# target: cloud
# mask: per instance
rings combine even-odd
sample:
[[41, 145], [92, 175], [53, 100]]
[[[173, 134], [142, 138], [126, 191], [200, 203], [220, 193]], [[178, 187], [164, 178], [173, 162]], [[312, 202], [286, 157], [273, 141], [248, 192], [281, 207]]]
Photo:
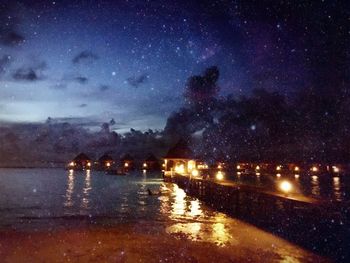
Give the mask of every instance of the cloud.
[[72, 60], [73, 64], [88, 63], [90, 63], [98, 59], [99, 57], [91, 51], [85, 50], [76, 55]]
[[0, 75], [1, 75], [6, 72], [7, 67], [11, 64], [11, 56], [9, 55], [3, 55], [0, 59]]
[[52, 86], [50, 87], [54, 89], [62, 90], [67, 88], [67, 84], [61, 83], [57, 83]]
[[83, 108], [89, 106], [87, 104], [83, 103], [84, 104], [81, 104], [77, 107]]
[[21, 69], [17, 69], [15, 73], [13, 74], [13, 78], [16, 80], [35, 81], [40, 79], [39, 78], [36, 72], [31, 68], [19, 68]]
[[46, 69], [48, 67], [47, 66], [46, 62], [40, 62], [38, 64], [26, 67], [22, 67], [16, 70], [12, 75], [13, 79], [21, 81], [35, 81], [42, 80], [44, 77], [42, 71]]
[[100, 85], [99, 87], [100, 91], [102, 91], [103, 92], [108, 90], [109, 88], [110, 90], [110, 86], [106, 85]]
[[88, 80], [88, 78], [87, 77], [79, 76], [77, 77], [75, 77], [74, 80], [81, 84], [87, 84]]
[[24, 37], [18, 30], [19, 21], [15, 14], [19, 13], [18, 12], [19, 7], [17, 5], [16, 7], [14, 3], [5, 3], [0, 6], [0, 43], [1, 45], [10, 46], [15, 46], [24, 42], [25, 38]]
[[[89, 117], [62, 117], [52, 118], [53, 122], [56, 123], [69, 123], [73, 125], [85, 127], [98, 127], [100, 126], [102, 121], [100, 120], [96, 117], [91, 117], [87, 116]], [[80, 106], [83, 105], [82, 103]]]
[[211, 66], [213, 67], [208, 68], [204, 71], [202, 75], [198, 75], [192, 76], [187, 80], [184, 96], [189, 103], [198, 103], [204, 105], [215, 97], [219, 91], [219, 86], [218, 88], [217, 82], [219, 78], [219, 69], [215, 66]]
[[24, 40], [24, 37], [18, 33], [16, 32], [7, 32], [2, 31], [0, 34], [0, 43], [7, 46], [13, 46], [21, 44]]
[[149, 75], [145, 74], [142, 74], [142, 75], [130, 77], [126, 80], [128, 84], [136, 88], [137, 88], [141, 85], [145, 83], [149, 78]]

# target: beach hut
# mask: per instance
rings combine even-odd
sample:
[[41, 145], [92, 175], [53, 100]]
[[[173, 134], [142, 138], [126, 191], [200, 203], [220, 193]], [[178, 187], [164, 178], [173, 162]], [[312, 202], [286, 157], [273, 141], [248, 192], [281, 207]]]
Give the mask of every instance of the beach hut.
[[78, 170], [86, 169], [90, 169], [92, 164], [91, 160], [86, 154], [82, 153], [80, 153], [70, 162], [68, 166], [70, 170], [71, 169]]
[[98, 161], [98, 166], [99, 164], [100, 169], [107, 170], [111, 169], [112, 168], [114, 164], [114, 160], [113, 159], [110, 155], [106, 154], [104, 154], [104, 155], [100, 157]]
[[124, 170], [130, 170], [134, 168], [134, 158], [129, 154], [125, 154], [121, 159], [121, 164]]
[[174, 147], [170, 149], [163, 159], [164, 159], [164, 174], [165, 176], [169, 175], [173, 175], [175, 173], [185, 175], [189, 175], [192, 171], [196, 169], [196, 160], [194, 159], [194, 155], [193, 153], [184, 140], [180, 140]]
[[149, 154], [149, 155], [144, 161], [142, 165], [142, 169], [145, 170], [160, 170], [160, 166], [159, 161], [153, 154]]

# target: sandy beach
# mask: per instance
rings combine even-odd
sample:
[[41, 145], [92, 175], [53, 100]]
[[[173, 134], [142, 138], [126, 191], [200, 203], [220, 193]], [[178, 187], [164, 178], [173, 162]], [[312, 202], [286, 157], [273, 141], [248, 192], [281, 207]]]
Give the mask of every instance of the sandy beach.
[[228, 233], [222, 233], [222, 239], [218, 238], [214, 241], [212, 229], [221, 225], [207, 224], [201, 227], [201, 231], [194, 235], [198, 226], [178, 223], [168, 226], [152, 222], [143, 222], [136, 224], [123, 224], [119, 226], [108, 227], [96, 226], [83, 226], [66, 229], [65, 228], [48, 231], [29, 232], [5, 231], [0, 232], [0, 256], [3, 262], [330, 262], [326, 259], [318, 256], [270, 234], [238, 220], [230, 219]]

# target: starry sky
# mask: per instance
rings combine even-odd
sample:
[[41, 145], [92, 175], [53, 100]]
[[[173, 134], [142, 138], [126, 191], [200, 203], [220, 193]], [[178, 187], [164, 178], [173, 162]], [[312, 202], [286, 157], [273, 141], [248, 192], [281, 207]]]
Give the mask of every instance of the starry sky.
[[[59, 121], [65, 121], [92, 128], [97, 127], [113, 118], [115, 122], [113, 129], [121, 133], [133, 128], [142, 130], [163, 128], [170, 113], [181, 108], [186, 80], [192, 75], [200, 74], [208, 67], [215, 65], [220, 69], [220, 96], [231, 94], [236, 96], [247, 95], [254, 87], [278, 91], [290, 97], [297, 89], [343, 81], [349, 72], [349, 56], [350, 14], [348, 1], [143, 1], [64, 1], [1, 1], [0, 10], [0, 123], [25, 122], [43, 122], [49, 117]], [[324, 75], [332, 77], [325, 80]]]

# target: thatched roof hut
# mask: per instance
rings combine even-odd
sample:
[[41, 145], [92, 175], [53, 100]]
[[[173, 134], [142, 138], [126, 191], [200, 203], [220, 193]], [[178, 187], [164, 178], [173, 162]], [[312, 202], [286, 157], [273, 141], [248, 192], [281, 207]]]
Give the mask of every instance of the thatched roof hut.
[[146, 163], [156, 162], [160, 161], [152, 154], [149, 154], [149, 155], [145, 160]]
[[86, 154], [82, 153], [79, 153], [68, 165], [70, 169], [90, 169], [91, 165], [92, 165], [91, 160]]
[[121, 162], [124, 168], [124, 169], [129, 170], [129, 169], [133, 169], [134, 163], [134, 159], [130, 154], [126, 154], [121, 158]]
[[173, 172], [181, 174], [187, 174], [191, 172], [192, 170], [196, 168], [196, 163], [193, 152], [192, 151], [184, 140], [180, 140], [175, 146], [168, 151], [168, 152], [164, 157], [164, 174], [166, 175], [171, 174], [169, 175], [173, 174]]
[[153, 170], [160, 169], [160, 165], [159, 161], [153, 154], [149, 154], [149, 156], [144, 160], [143, 165], [143, 169]]
[[124, 155], [121, 159], [122, 162], [133, 162], [134, 160], [134, 159], [131, 155], [127, 153], [127, 154]]
[[86, 162], [91, 161], [91, 160], [85, 153], [81, 153], [77, 155], [73, 160], [75, 162], [81, 162], [85, 161]]
[[114, 161], [112, 157], [110, 155], [106, 154], [105, 154], [101, 156], [98, 161], [99, 161], [100, 164], [108, 162], [112, 162]]
[[193, 159], [194, 157], [194, 155], [192, 151], [188, 146], [188, 145], [184, 140], [180, 140], [174, 147], [172, 147], [164, 157], [164, 159]]

